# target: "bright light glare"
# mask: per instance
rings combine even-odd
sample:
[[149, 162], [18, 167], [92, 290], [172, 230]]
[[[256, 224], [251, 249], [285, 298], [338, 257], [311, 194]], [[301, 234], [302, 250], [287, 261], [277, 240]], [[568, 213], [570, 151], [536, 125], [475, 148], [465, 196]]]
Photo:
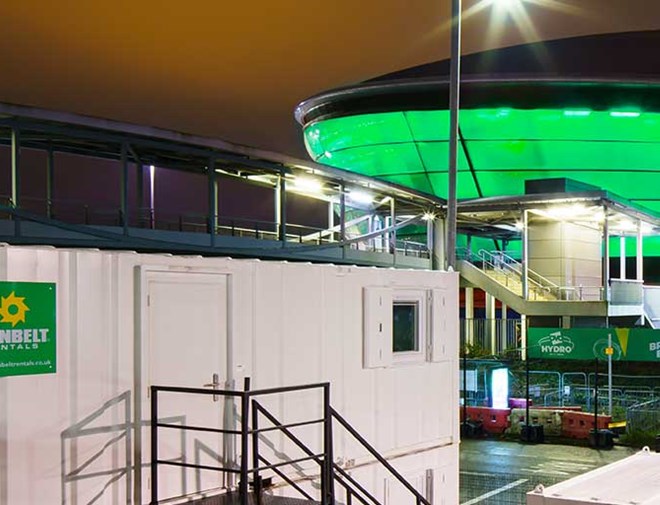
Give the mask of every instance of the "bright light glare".
[[422, 219], [424, 221], [433, 221], [435, 218], [436, 217], [434, 213], [432, 212], [425, 212], [422, 216], [421, 220]]
[[522, 2], [522, 0], [494, 0], [494, 5], [507, 9], [512, 9], [518, 7]]
[[311, 193], [319, 193], [322, 188], [322, 184], [320, 180], [311, 178], [300, 177], [296, 177], [293, 182], [295, 188], [299, 190]]
[[349, 196], [350, 200], [356, 203], [368, 205], [373, 203], [373, 196], [365, 192], [357, 190], [353, 190], [349, 192]]

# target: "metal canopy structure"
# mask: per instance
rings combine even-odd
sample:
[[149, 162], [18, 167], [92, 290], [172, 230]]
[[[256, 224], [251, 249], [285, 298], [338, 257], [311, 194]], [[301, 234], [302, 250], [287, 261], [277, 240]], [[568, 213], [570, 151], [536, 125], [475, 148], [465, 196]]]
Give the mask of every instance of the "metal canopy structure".
[[[567, 177], [618, 195], [653, 212], [660, 211], [660, 88], [660, 74], [650, 65], [660, 32], [647, 32], [578, 38], [512, 47], [463, 57], [457, 186], [459, 200], [524, 195], [525, 181]], [[448, 60], [403, 70], [349, 87], [328, 91], [301, 102], [295, 116], [303, 128], [305, 144], [313, 160], [444, 197], [448, 188], [449, 112]], [[660, 255], [660, 240], [651, 240], [648, 245], [653, 255]], [[635, 56], [623, 57], [631, 43], [636, 47]]]

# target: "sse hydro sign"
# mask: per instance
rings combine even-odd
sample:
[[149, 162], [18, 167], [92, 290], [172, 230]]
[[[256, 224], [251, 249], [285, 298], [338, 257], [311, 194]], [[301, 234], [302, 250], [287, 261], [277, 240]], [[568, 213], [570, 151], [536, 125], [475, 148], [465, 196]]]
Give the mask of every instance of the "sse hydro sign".
[[579, 329], [540, 328], [528, 328], [528, 354], [530, 358], [588, 360], [596, 358], [604, 360], [608, 358], [608, 335], [611, 335], [612, 347], [611, 351], [612, 359], [618, 361], [655, 361], [660, 363], [660, 330], [638, 328]]
[[56, 373], [56, 320], [55, 283], [7, 282], [0, 282], [0, 376], [43, 374]]

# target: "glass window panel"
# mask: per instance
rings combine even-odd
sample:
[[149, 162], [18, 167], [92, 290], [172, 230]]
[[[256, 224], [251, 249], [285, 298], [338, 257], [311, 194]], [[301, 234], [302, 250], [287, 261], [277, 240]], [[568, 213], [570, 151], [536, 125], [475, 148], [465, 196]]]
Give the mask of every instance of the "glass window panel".
[[418, 304], [414, 302], [395, 302], [393, 305], [393, 352], [416, 352], [420, 350], [419, 341]]

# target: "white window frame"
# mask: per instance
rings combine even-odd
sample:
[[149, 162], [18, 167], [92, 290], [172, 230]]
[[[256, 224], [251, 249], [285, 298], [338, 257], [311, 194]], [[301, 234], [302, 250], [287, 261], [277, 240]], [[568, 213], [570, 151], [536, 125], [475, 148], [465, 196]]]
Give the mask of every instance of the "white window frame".
[[[428, 353], [429, 330], [428, 313], [428, 295], [427, 290], [421, 289], [401, 289], [394, 287], [392, 295], [392, 315], [395, 304], [415, 304], [417, 307], [417, 329], [418, 351], [406, 351], [392, 352], [392, 364], [412, 364], [423, 363], [427, 361]], [[394, 338], [394, 329], [392, 326], [392, 334], [391, 345], [393, 350]]]

